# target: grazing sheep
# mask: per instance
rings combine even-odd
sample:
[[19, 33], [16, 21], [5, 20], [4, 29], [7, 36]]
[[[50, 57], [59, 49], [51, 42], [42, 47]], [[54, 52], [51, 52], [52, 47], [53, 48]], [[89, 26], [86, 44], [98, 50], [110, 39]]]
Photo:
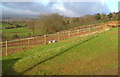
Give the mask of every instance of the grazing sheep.
[[56, 43], [57, 41], [56, 40], [52, 40], [52, 43]]
[[58, 41], [54, 40], [50, 40], [49, 43], [56, 43]]

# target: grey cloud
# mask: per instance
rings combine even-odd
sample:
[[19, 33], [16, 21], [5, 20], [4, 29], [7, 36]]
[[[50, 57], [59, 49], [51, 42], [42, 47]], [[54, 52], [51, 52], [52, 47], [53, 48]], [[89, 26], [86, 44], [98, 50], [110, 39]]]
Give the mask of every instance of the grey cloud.
[[64, 7], [69, 10], [73, 11], [75, 14], [80, 16], [88, 14], [102, 13], [104, 12], [105, 13], [109, 13], [110, 11], [105, 4], [103, 5], [102, 3], [98, 2], [64, 2]]
[[[61, 7], [65, 10], [56, 9], [52, 9], [56, 7], [53, 5], [57, 5], [60, 3], [56, 2], [49, 2], [48, 5], [43, 5], [42, 3], [30, 2], [4, 2], [6, 3], [1, 3], [3, 4], [1, 5], [5, 7], [2, 12], [3, 12], [3, 15], [9, 15], [7, 14], [12, 15], [13, 13], [13, 15], [17, 14], [15, 15], [23, 15], [21, 14], [28, 15], [37, 15], [41, 13], [58, 13], [63, 15], [72, 16], [80, 16], [88, 14], [94, 14], [99, 12], [100, 13], [104, 12], [105, 13], [109, 13], [110, 11], [107, 7], [106, 5], [102, 5], [102, 3], [98, 2], [64, 2], [62, 3], [63, 7]], [[58, 7], [59, 9], [59, 6]]]
[[[12, 8], [14, 11], [14, 9], [25, 10], [35, 11], [36, 13], [36, 11], [41, 12], [39, 11], [44, 12], [48, 12], [46, 11], [50, 8], [48, 7], [47, 7], [40, 3], [39, 4], [32, 2], [8, 2], [6, 3], [7, 2], [3, 3], [3, 6], [10, 8]], [[3, 10], [4, 10], [4, 9], [3, 8]]]

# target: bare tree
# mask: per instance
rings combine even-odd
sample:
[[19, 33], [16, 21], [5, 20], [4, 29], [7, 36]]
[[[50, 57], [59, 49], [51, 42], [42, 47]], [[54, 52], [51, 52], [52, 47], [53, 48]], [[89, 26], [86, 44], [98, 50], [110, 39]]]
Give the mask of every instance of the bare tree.
[[54, 13], [56, 14], [48, 14], [40, 15], [40, 21], [39, 25], [42, 27], [39, 27], [43, 30], [41, 31], [45, 33], [43, 34], [47, 34], [57, 32], [61, 30], [62, 30], [63, 24], [64, 26], [64, 16], [62, 16], [58, 14]]
[[35, 35], [35, 31], [36, 21], [34, 20], [30, 21], [29, 22], [29, 29], [31, 29], [33, 34], [32, 33], [33, 38]]

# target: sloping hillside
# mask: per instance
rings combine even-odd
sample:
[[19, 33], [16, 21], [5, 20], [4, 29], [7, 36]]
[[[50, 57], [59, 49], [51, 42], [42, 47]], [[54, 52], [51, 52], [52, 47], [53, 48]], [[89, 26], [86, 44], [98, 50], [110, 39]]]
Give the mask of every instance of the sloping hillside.
[[13, 74], [38, 75], [61, 75], [67, 74], [72, 75], [70, 74], [86, 75], [95, 74], [110, 75], [117, 74], [118, 60], [118, 34], [114, 32], [117, 31], [117, 28], [106, 32], [85, 37], [75, 37], [64, 40], [60, 42], [56, 43], [49, 44], [35, 47], [31, 49], [16, 53], [15, 54], [3, 57], [3, 74], [7, 75], [8, 74]]

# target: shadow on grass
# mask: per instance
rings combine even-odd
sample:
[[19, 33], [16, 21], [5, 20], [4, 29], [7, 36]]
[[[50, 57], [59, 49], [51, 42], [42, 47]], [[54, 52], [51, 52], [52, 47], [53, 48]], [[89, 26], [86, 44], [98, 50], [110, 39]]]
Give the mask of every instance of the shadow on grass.
[[65, 50], [49, 58], [34, 65], [22, 72], [19, 74], [23, 74], [28, 71], [32, 69], [36, 66], [43, 63], [56, 57], [62, 54], [75, 47], [88, 41], [96, 37], [99, 37], [97, 36], [93, 37], [92, 37], [86, 40], [82, 41], [82, 42], [72, 46], [73, 47], [68, 48]]
[[15, 72], [13, 68], [14, 64], [21, 58], [13, 58], [15, 59], [10, 59], [2, 60], [2, 74], [3, 76], [8, 75], [18, 75], [18, 73], [16, 71]]

